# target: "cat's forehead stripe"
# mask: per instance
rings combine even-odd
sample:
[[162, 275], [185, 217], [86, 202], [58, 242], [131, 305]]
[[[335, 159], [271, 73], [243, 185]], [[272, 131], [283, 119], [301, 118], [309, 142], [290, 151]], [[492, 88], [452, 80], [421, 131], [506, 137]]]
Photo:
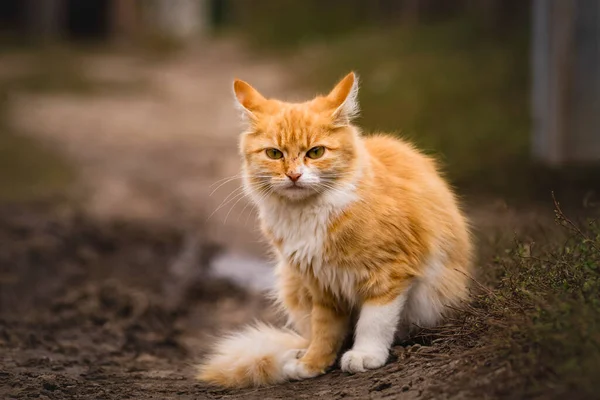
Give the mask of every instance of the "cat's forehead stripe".
[[309, 147], [314, 140], [319, 131], [318, 124], [314, 122], [314, 117], [304, 109], [293, 105], [282, 109], [280, 113], [273, 117], [270, 122], [268, 128], [268, 134], [279, 147], [296, 147], [305, 148]]

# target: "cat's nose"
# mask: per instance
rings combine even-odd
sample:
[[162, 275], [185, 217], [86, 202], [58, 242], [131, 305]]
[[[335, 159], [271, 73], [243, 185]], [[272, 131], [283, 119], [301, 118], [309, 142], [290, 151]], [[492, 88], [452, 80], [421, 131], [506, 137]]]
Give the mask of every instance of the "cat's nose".
[[298, 181], [302, 175], [302, 173], [292, 172], [290, 172], [286, 174], [291, 181], [294, 182]]

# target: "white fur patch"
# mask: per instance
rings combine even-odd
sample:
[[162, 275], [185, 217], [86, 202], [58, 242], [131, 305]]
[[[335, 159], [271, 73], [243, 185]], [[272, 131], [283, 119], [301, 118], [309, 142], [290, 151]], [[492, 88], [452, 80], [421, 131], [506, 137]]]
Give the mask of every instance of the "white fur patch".
[[311, 378], [318, 376], [320, 374], [319, 371], [313, 372], [307, 370], [303, 362], [299, 360], [294, 358], [289, 360], [284, 364], [283, 369], [283, 375], [289, 380], [299, 380]]
[[355, 297], [355, 282], [358, 277], [352, 272], [346, 269], [326, 264], [323, 258], [323, 247], [326, 240], [329, 221], [350, 204], [357, 199], [354, 184], [346, 184], [345, 186], [325, 193], [314, 204], [304, 205], [273, 199], [262, 200], [258, 202], [259, 210], [262, 220], [271, 231], [275, 238], [282, 241], [281, 252], [285, 262], [291, 264], [299, 266], [301, 273], [311, 273], [323, 287], [329, 289], [338, 297], [353, 301]]
[[355, 333], [355, 341], [352, 349], [344, 354], [341, 361], [341, 367], [343, 371], [354, 373], [376, 368], [383, 366], [387, 360], [402, 309], [406, 303], [407, 291], [389, 303], [384, 305], [376, 305], [366, 304], [362, 306]]
[[436, 325], [442, 317], [444, 309], [444, 305], [436, 288], [441, 278], [443, 280], [446, 256], [438, 254], [429, 258], [424, 270], [424, 275], [418, 278], [410, 291], [405, 310], [404, 317], [409, 326], [430, 327]]

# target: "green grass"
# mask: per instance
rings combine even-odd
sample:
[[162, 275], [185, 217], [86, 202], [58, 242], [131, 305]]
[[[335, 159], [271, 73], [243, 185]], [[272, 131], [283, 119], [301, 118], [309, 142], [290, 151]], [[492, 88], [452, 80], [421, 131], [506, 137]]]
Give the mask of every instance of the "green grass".
[[567, 218], [557, 204], [556, 221], [563, 229], [567, 239], [561, 243], [554, 241], [541, 244], [539, 249], [531, 243], [518, 243], [514, 250], [497, 260], [500, 276], [492, 296], [485, 294], [479, 298], [481, 324], [491, 319], [502, 322], [491, 325], [485, 337], [491, 338], [499, 358], [509, 360], [514, 371], [519, 371], [526, 379], [524, 387], [532, 393], [547, 393], [552, 390], [556, 396], [567, 395], [590, 396], [600, 391], [600, 383], [597, 379], [600, 373], [600, 227], [596, 220], [589, 220], [580, 227]]
[[501, 38], [464, 20], [432, 25], [414, 26], [382, 31], [373, 30], [361, 32], [328, 43], [315, 51], [314, 59], [301, 64], [299, 84], [313, 87], [322, 92], [329, 90], [334, 82], [350, 70], [356, 70], [363, 80], [359, 96], [363, 116], [358, 122], [366, 132], [380, 131], [396, 133], [414, 142], [425, 151], [438, 157], [445, 166], [451, 180], [462, 185], [489, 186], [493, 189], [514, 185], [519, 176], [517, 166], [523, 167], [528, 157], [530, 128], [529, 113], [527, 35], [521, 31]]

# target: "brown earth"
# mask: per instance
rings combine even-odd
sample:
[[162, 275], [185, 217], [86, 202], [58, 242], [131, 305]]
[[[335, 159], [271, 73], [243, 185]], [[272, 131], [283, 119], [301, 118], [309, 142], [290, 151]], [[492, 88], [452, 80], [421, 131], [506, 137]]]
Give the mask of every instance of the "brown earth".
[[200, 359], [209, 342], [208, 335], [248, 323], [254, 318], [277, 322], [265, 301], [227, 282], [209, 277], [206, 270], [207, 261], [219, 251], [214, 245], [203, 244], [193, 263], [199, 275], [192, 285], [180, 286], [179, 301], [173, 302], [170, 266], [185, 247], [185, 237], [181, 233], [165, 227], [135, 223], [102, 223], [85, 217], [69, 209], [17, 207], [2, 211], [0, 218], [0, 350], [0, 398], [104, 399], [191, 398], [407, 398], [493, 398], [507, 396], [512, 385], [504, 386], [510, 373], [506, 366], [490, 361], [461, 344], [454, 347], [451, 340], [409, 342], [394, 348], [392, 358], [388, 365], [376, 371], [350, 376], [337, 370], [313, 380], [267, 388], [237, 391], [210, 388], [195, 381], [193, 363]]

